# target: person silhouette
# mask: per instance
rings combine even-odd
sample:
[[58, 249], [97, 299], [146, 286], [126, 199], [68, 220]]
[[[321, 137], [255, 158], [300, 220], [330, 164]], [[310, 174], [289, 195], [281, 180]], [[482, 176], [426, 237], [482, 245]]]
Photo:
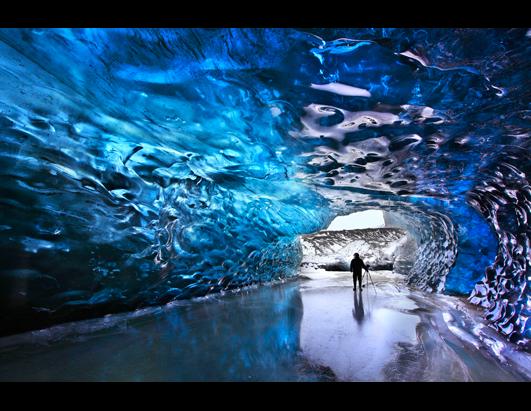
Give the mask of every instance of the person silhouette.
[[350, 271], [352, 272], [353, 276], [353, 290], [356, 291], [356, 280], [358, 280], [360, 289], [361, 292], [362, 286], [362, 269], [366, 269], [367, 271], [367, 266], [366, 266], [361, 258], [360, 258], [358, 253], [354, 253], [354, 257], [351, 261], [350, 266]]
[[352, 311], [353, 317], [358, 324], [360, 325], [362, 324], [364, 320], [365, 314], [363, 303], [362, 293], [360, 290], [359, 296], [358, 298], [358, 293], [353, 293], [354, 297], [354, 307]]

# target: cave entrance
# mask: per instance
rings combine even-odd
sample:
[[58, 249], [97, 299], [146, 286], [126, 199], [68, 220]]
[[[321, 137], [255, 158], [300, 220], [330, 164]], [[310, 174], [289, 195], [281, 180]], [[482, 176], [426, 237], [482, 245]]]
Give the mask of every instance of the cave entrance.
[[371, 271], [385, 271], [396, 274], [407, 275], [414, 262], [417, 249], [417, 243], [413, 235], [403, 228], [403, 224], [397, 224], [397, 218], [390, 212], [374, 209], [371, 209], [336, 217], [326, 229], [312, 234], [302, 236], [301, 241], [303, 256], [300, 268], [305, 272], [322, 273], [326, 271], [343, 272], [348, 273], [350, 262], [354, 253], [358, 253], [365, 263], [369, 265]]

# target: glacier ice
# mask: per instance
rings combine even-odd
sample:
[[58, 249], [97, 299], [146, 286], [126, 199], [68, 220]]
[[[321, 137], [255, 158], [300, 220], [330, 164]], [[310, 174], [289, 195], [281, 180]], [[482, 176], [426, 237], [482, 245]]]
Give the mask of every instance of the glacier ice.
[[309, 269], [324, 269], [328, 271], [349, 271], [351, 259], [355, 253], [359, 253], [363, 258], [364, 263], [370, 266], [370, 270], [393, 270], [398, 273], [408, 274], [416, 252], [416, 242], [405, 231], [395, 228], [372, 228], [370, 229], [344, 230], [326, 230], [310, 235], [301, 236], [301, 243], [303, 251], [303, 258], [300, 266]]
[[525, 347], [530, 338], [530, 219], [528, 70], [530, 45], [525, 29], [328, 29], [0, 29], [0, 162], [3, 170], [1, 203], [0, 334], [6, 334], [68, 320], [84, 318], [294, 276], [302, 257], [299, 236], [325, 229], [335, 216], [368, 209], [381, 209], [414, 237], [418, 247], [408, 282], [427, 291], [470, 295], [470, 301], [484, 308], [486, 318], [503, 336]]

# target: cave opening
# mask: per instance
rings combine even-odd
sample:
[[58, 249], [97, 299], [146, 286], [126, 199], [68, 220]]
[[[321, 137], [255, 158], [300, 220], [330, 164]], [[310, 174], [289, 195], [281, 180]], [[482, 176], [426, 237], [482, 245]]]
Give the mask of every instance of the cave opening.
[[323, 230], [314, 233], [301, 236], [302, 255], [301, 270], [307, 276], [327, 275], [325, 272], [340, 272], [346, 275], [350, 275], [350, 261], [357, 252], [371, 272], [378, 272], [405, 277], [409, 274], [414, 263], [418, 249], [417, 239], [404, 225], [398, 223], [399, 219], [391, 212], [386, 212], [379, 209], [370, 209], [343, 215], [339, 215]]

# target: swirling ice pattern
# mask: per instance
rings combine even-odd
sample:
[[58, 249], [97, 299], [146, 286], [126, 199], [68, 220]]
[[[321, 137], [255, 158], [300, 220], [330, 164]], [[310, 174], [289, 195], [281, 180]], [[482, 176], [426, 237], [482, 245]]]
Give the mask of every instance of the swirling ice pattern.
[[419, 244], [416, 261], [409, 275], [410, 283], [428, 291], [467, 294], [472, 290], [470, 301], [485, 307], [487, 320], [512, 341], [525, 347], [529, 342], [529, 159], [527, 155], [529, 128], [529, 40], [526, 30], [460, 30], [378, 29], [374, 30], [202, 29], [150, 30], [132, 29], [25, 29], [0, 31], [0, 161], [3, 169], [0, 237], [3, 259], [0, 276], [3, 334], [63, 321], [145, 306], [295, 275], [302, 254], [297, 237], [324, 228], [337, 215], [369, 208], [385, 209]]
[[[484, 279], [476, 285], [469, 300], [488, 309], [486, 317], [496, 329], [513, 341], [520, 341], [522, 335], [527, 338], [531, 337], [529, 318], [531, 314], [531, 303], [529, 290], [531, 278], [531, 232], [528, 221], [531, 217], [531, 187], [527, 179], [531, 157], [528, 153], [515, 148], [509, 148], [505, 154], [505, 160], [492, 170], [485, 171], [490, 177], [483, 181], [481, 185], [471, 192], [471, 201], [492, 224], [498, 236], [498, 255], [493, 264], [487, 267]], [[524, 165], [528, 172], [523, 172], [513, 163]]]

